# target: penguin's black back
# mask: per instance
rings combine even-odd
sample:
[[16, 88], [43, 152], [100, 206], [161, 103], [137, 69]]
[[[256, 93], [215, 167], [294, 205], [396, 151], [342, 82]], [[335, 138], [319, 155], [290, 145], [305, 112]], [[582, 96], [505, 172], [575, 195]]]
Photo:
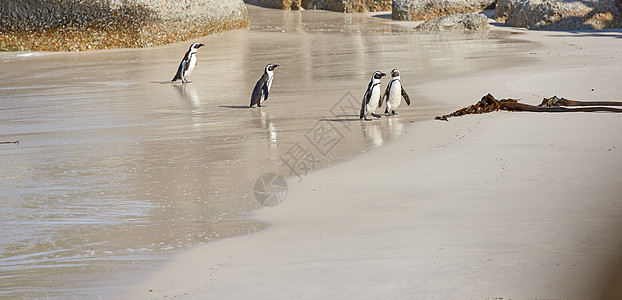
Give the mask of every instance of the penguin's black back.
[[267, 82], [269, 78], [269, 76], [266, 71], [262, 76], [257, 82], [252, 92], [250, 106], [255, 106], [253, 105], [259, 104], [262, 94], [262, 90], [265, 95], [265, 99], [263, 100], [267, 100], [268, 96]]
[[371, 97], [372, 89], [374, 85], [373, 84], [373, 80], [369, 82], [368, 86], [363, 98], [360, 114], [360, 118], [363, 119], [366, 113], [366, 106], [369, 102]]
[[182, 79], [183, 71], [184, 73], [187, 69], [188, 71], [189, 63], [189, 57], [191, 50], [189, 49], [185, 54], [179, 66], [176, 74], [172, 81], [174, 81]]

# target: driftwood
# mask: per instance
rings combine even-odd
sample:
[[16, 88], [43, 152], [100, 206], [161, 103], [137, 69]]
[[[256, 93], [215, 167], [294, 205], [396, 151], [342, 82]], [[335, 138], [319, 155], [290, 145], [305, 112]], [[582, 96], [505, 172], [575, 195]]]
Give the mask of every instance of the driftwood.
[[18, 139], [17, 141], [7, 142], [0, 142], [0, 144], [19, 144], [19, 143]]
[[[622, 102], [608, 101], [582, 101], [570, 100], [563, 98], [559, 98], [555, 96], [548, 98], [544, 98], [541, 104], [536, 106], [520, 103], [515, 99], [503, 99], [497, 100], [490, 94], [482, 97], [479, 102], [446, 115], [434, 117], [438, 120], [448, 121], [448, 118], [470, 114], [478, 114], [492, 112], [500, 110], [513, 111], [546, 112], [611, 112], [622, 113], [622, 108], [604, 107], [607, 106], [622, 106]], [[575, 106], [575, 108], [569, 108], [566, 106]]]
[[541, 104], [537, 105], [543, 107], [549, 107], [570, 106], [622, 106], [622, 102], [608, 101], [582, 101], [570, 100], [563, 98], [559, 98], [556, 96], [549, 98], [544, 98]]

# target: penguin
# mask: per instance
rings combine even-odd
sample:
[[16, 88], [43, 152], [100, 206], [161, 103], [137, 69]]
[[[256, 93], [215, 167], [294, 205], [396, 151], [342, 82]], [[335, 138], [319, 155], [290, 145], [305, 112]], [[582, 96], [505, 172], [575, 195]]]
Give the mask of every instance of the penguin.
[[250, 107], [256, 106], [261, 107], [263, 102], [267, 100], [269, 95], [269, 91], [271, 86], [274, 75], [273, 70], [279, 66], [278, 64], [268, 64], [265, 68], [264, 73], [260, 79], [257, 82], [251, 94]]
[[366, 117], [369, 114], [377, 118], [382, 117], [374, 112], [377, 107], [378, 107], [381, 96], [380, 84], [382, 76], [386, 76], [386, 74], [379, 71], [375, 71], [372, 76], [367, 89], [363, 98], [360, 114], [360, 119], [370, 120]]
[[385, 113], [389, 116], [394, 116], [398, 114], [394, 111], [401, 103], [402, 96], [407, 104], [410, 105], [410, 99], [408, 95], [401, 84], [400, 78], [400, 74], [398, 69], [393, 69], [391, 72], [392, 79], [387, 86], [383, 96], [380, 100], [379, 107], [382, 106], [383, 99], [386, 99], [386, 106]]
[[197, 63], [196, 53], [200, 47], [204, 46], [204, 44], [195, 42], [190, 46], [188, 51], [185, 54], [179, 66], [176, 74], [172, 80], [174, 82], [180, 79], [184, 83], [190, 82], [186, 78], [191, 74], [195, 67]]

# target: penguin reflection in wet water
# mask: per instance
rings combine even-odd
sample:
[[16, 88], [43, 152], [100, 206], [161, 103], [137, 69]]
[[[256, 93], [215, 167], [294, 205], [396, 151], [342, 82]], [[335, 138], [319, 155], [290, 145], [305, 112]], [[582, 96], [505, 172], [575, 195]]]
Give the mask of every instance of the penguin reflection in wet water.
[[260, 79], [257, 82], [251, 94], [250, 107], [257, 105], [257, 107], [261, 107], [263, 102], [267, 100], [269, 95], [269, 91], [271, 86], [274, 75], [273, 70], [279, 66], [278, 64], [268, 64], [265, 68], [264, 73]]
[[401, 84], [400, 78], [400, 74], [398, 69], [392, 69], [391, 74], [392, 78], [390, 82], [387, 86], [383, 96], [380, 100], [379, 107], [381, 107], [384, 99], [386, 99], [386, 106], [385, 113], [389, 116], [394, 116], [398, 114], [394, 111], [401, 103], [401, 98], [403, 97], [407, 105], [410, 105], [410, 99], [408, 95]]
[[193, 43], [189, 49], [186, 53], [179, 66], [176, 74], [172, 80], [173, 82], [179, 80], [180, 80], [184, 83], [190, 82], [186, 78], [191, 74], [195, 67], [197, 63], [196, 53], [200, 47], [204, 46], [204, 44], [198, 43]]
[[366, 117], [369, 115], [378, 118], [382, 117], [374, 112], [379, 106], [381, 96], [381, 92], [380, 88], [381, 78], [387, 74], [377, 71], [373, 73], [371, 80], [368, 85], [367, 89], [363, 98], [360, 114], [360, 119], [370, 120]]

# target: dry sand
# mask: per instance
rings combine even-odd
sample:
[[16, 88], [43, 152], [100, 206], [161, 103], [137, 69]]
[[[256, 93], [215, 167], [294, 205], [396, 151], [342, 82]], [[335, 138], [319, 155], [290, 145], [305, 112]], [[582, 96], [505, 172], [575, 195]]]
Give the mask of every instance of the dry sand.
[[[258, 210], [254, 217], [273, 226], [261, 232], [218, 241], [183, 253], [163, 269], [132, 289], [127, 296], [133, 299], [182, 297], [186, 299], [327, 299], [599, 299], [606, 285], [619, 278], [611, 275], [620, 256], [622, 241], [622, 135], [622, 115], [605, 113], [568, 113], [562, 114], [497, 112], [491, 114], [461, 117], [445, 122], [431, 120], [410, 125], [400, 138], [348, 161], [311, 173], [300, 182], [295, 178], [288, 179], [289, 191], [285, 202], [278, 206]], [[556, 95], [579, 100], [622, 100], [620, 81], [622, 52], [620, 31], [572, 33], [568, 32], [538, 32], [507, 28], [493, 29], [517, 33], [513, 38], [538, 43], [537, 47], [507, 59], [524, 58], [537, 60], [535, 64], [518, 64], [502, 69], [484, 69], [470, 76], [462, 76], [406, 86], [413, 95], [449, 104], [457, 109], [472, 104], [489, 91], [498, 98], [520, 98], [527, 103], [538, 104], [542, 97]]]
[[[408, 131], [409, 125], [455, 108], [458, 104], [428, 97], [419, 92], [419, 87], [437, 79], [469, 74], [479, 69], [490, 70], [533, 60], [511, 54], [532, 45], [505, 39], [500, 35], [419, 33], [385, 18], [320, 11], [279, 11], [249, 6], [252, 27], [208, 36], [196, 40], [206, 44], [197, 55], [199, 63], [187, 84], [170, 82], [188, 43], [149, 48], [67, 53], [0, 53], [0, 141], [20, 140], [20, 145], [2, 144], [0, 154], [0, 298], [83, 299], [119, 297], [125, 286], [145, 277], [179, 252], [220, 239], [259, 231], [269, 225], [261, 219], [249, 220], [246, 213], [262, 206], [252, 197], [255, 179], [267, 172], [288, 173], [281, 160], [313, 128], [338, 127], [345, 137], [323, 154], [316, 153], [315, 171], [390, 142]], [[360, 123], [357, 114], [370, 74], [377, 70], [388, 71], [399, 66], [414, 104], [397, 109], [401, 117]], [[279, 63], [266, 108], [248, 109], [250, 91], [268, 63]], [[342, 110], [338, 103], [351, 103]]]

